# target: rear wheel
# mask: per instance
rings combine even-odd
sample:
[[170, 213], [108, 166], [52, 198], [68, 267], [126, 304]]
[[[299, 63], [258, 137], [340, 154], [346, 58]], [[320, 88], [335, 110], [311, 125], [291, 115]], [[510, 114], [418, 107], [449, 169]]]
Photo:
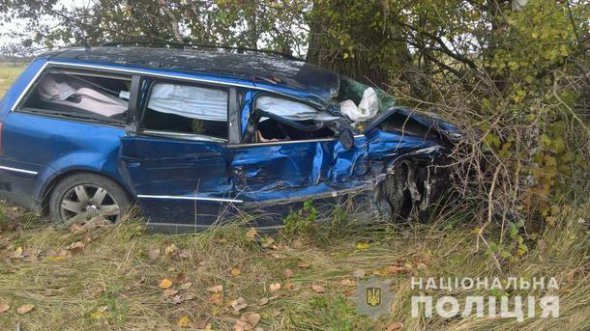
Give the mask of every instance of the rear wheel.
[[123, 215], [130, 207], [131, 203], [126, 193], [117, 183], [110, 179], [99, 175], [88, 173], [78, 173], [65, 178], [56, 185], [51, 194], [49, 206], [51, 219], [63, 222], [68, 222], [88, 220], [99, 216], [114, 223], [120, 220]]

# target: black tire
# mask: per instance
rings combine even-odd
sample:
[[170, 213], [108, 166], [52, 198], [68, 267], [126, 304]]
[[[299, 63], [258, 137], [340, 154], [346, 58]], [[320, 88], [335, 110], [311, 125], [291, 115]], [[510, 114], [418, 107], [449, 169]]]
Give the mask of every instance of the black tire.
[[[125, 190], [118, 184], [114, 181], [106, 177], [100, 175], [89, 173], [75, 173], [59, 181], [51, 193], [49, 204], [49, 212], [51, 219], [61, 222], [69, 222], [75, 220], [82, 220], [101, 215], [106, 219], [113, 222], [118, 222], [125, 213], [130, 210], [131, 201]], [[87, 199], [79, 199], [85, 195]], [[77, 215], [75, 210], [80, 210]]]

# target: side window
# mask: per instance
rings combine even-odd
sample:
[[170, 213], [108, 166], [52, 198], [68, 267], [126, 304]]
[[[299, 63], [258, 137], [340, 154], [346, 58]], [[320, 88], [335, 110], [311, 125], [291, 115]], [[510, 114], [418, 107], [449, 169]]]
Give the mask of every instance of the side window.
[[131, 77], [87, 72], [51, 70], [43, 74], [21, 107], [24, 111], [43, 113], [50, 115], [91, 120], [99, 120], [107, 122], [124, 122], [127, 118], [131, 81]]
[[201, 135], [228, 140], [228, 91], [221, 88], [204, 87], [177, 83], [157, 83], [153, 84], [146, 108], [143, 121], [143, 128], [147, 130], [154, 130], [175, 133]]
[[335, 132], [329, 128], [331, 123], [340, 119], [340, 118], [318, 110], [306, 104], [288, 99], [270, 95], [263, 95], [256, 98], [254, 104], [254, 113], [249, 124], [248, 130], [255, 132], [250, 142], [262, 143], [267, 142], [287, 141], [332, 138], [336, 136]]

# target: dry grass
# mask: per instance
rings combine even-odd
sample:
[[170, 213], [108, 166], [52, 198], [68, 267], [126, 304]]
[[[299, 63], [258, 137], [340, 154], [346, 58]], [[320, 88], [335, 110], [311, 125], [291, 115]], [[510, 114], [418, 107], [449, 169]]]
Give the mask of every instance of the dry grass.
[[10, 86], [15, 78], [24, 70], [25, 66], [23, 65], [15, 65], [4, 63], [0, 63], [0, 99], [6, 91]]
[[[317, 231], [330, 231], [334, 234], [328, 243], [323, 236], [286, 237], [278, 233], [268, 236], [259, 234], [251, 241], [244, 227], [230, 226], [195, 234], [171, 236], [145, 233], [141, 221], [128, 221], [115, 227], [86, 230], [75, 233], [65, 229], [58, 229], [39, 221], [25, 221], [18, 230], [6, 230], [1, 234], [0, 302], [12, 306], [9, 311], [0, 315], [0, 329], [12, 330], [20, 323], [25, 330], [173, 330], [181, 316], [188, 316], [191, 321], [207, 321], [216, 330], [233, 330], [238, 314], [232, 313], [231, 301], [242, 296], [250, 306], [245, 309], [261, 314], [259, 326], [267, 330], [381, 330], [393, 322], [402, 322], [407, 330], [547, 330], [560, 328], [564, 330], [586, 330], [590, 327], [589, 282], [587, 252], [589, 246], [586, 225], [575, 221], [589, 211], [585, 209], [540, 236], [541, 244], [524, 256], [507, 259], [502, 266], [503, 274], [524, 277], [556, 277], [560, 285], [561, 315], [558, 319], [527, 319], [521, 324], [512, 319], [467, 318], [443, 319], [413, 319], [410, 315], [410, 298], [420, 291], [410, 289], [410, 277], [490, 277], [501, 276], [486, 252], [475, 250], [477, 237], [469, 226], [444, 219], [434, 225], [415, 225], [366, 227], [353, 222], [340, 224], [337, 229], [328, 225], [318, 226]], [[389, 279], [396, 296], [391, 314], [375, 322], [357, 314], [354, 309], [354, 286], [342, 286], [342, 279], [356, 280], [352, 273], [360, 269], [381, 279]], [[173, 288], [178, 290], [181, 282], [191, 282], [193, 286], [178, 293], [184, 296], [191, 295], [195, 298], [178, 304], [170, 303], [158, 285], [164, 277], [174, 281]], [[223, 285], [222, 299], [217, 303], [206, 289], [215, 285]], [[485, 290], [452, 293], [461, 300], [467, 295], [492, 295]], [[36, 308], [26, 315], [18, 315], [16, 307], [30, 303]], [[408, 267], [408, 272], [383, 273], [392, 264]], [[84, 242], [85, 248], [72, 254], [65, 248], [76, 242]], [[322, 294], [314, 292], [310, 285], [323, 285], [327, 291]], [[276, 282], [283, 284], [280, 290], [270, 293], [269, 285]], [[367, 240], [371, 242], [368, 249], [358, 249], [357, 242]], [[259, 305], [260, 299], [270, 298], [269, 304]], [[176, 248], [171, 254], [165, 252], [173, 243]], [[287, 278], [283, 272], [288, 268], [294, 274]], [[529, 295], [523, 290], [508, 295]], [[432, 293], [436, 296], [449, 295], [443, 291]], [[17, 253], [21, 247], [24, 254], [23, 258]], [[154, 253], [158, 248], [160, 253], [156, 258]], [[301, 263], [310, 265], [301, 269]]]

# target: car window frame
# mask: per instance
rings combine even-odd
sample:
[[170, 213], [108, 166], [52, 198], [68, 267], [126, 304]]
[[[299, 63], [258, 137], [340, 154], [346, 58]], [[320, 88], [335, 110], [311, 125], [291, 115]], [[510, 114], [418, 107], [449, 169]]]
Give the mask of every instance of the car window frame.
[[[337, 136], [330, 138], [322, 138], [299, 140], [293, 140], [270, 142], [242, 143], [241, 140], [243, 136], [241, 129], [240, 130], [240, 142], [231, 146], [239, 148], [241, 147], [258, 146], [269, 146], [287, 144], [293, 144], [311, 142], [328, 142], [338, 140]], [[264, 96], [268, 96], [300, 103], [312, 108], [319, 113], [321, 111], [317, 106], [313, 104], [297, 98], [286, 96], [281, 94], [264, 91], [252, 90], [255, 94], [251, 101], [250, 107], [253, 112], [255, 109], [255, 105], [258, 98]], [[246, 103], [243, 103], [240, 108], [240, 119], [242, 115]]]
[[[160, 137], [191, 141], [200, 141], [220, 143], [226, 145], [230, 143], [231, 137], [236, 135], [232, 132], [236, 126], [231, 115], [232, 110], [237, 113], [238, 94], [236, 87], [232, 86], [205, 82], [196, 82], [188, 80], [178, 79], [171, 77], [163, 77], [142, 75], [140, 85], [147, 83], [147, 90], [143, 92], [139, 103], [137, 116], [135, 120], [135, 132], [137, 135], [152, 136], [156, 136]], [[226, 122], [228, 135], [227, 139], [194, 133], [187, 133], [161, 130], [145, 129], [144, 122], [146, 112], [152, 92], [153, 88], [157, 83], [165, 83], [176, 84], [206, 88], [222, 90], [226, 91], [228, 95]]]
[[[137, 92], [133, 88], [134, 74], [128, 73], [114, 72], [107, 70], [88, 68], [79, 69], [79, 68], [56, 64], [45, 65], [33, 79], [21, 96], [16, 104], [10, 112], [22, 113], [54, 118], [70, 121], [119, 127], [126, 127], [132, 121], [133, 105], [133, 99], [137, 96]], [[53, 111], [48, 109], [25, 107], [26, 103], [38, 86], [41, 81], [48, 75], [54, 73], [65, 73], [74, 75], [96, 77], [102, 77], [114, 79], [119, 79], [131, 82], [129, 99], [127, 111], [127, 117], [123, 120], [111, 119], [107, 117], [92, 117], [76, 116], [68, 117], [57, 114]]]

